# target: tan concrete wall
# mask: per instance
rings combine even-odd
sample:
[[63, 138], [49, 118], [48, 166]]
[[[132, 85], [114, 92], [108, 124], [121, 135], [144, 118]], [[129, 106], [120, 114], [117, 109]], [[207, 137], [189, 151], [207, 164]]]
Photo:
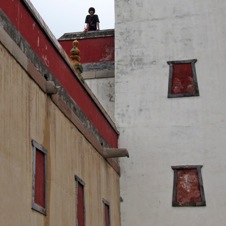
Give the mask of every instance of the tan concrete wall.
[[[75, 174], [85, 182], [86, 225], [104, 225], [103, 205], [102, 200], [103, 198], [110, 203], [111, 217], [111, 226], [120, 226], [119, 193], [119, 177], [117, 173], [93, 147], [77, 129], [61, 112], [53, 103], [49, 97], [43, 92], [7, 51], [1, 44], [0, 47], [0, 119], [0, 213], [0, 225], [9, 226], [16, 225], [49, 226], [76, 225], [75, 194]], [[31, 209], [32, 197], [32, 147], [31, 142], [32, 138], [47, 150], [47, 215], [45, 216]]]

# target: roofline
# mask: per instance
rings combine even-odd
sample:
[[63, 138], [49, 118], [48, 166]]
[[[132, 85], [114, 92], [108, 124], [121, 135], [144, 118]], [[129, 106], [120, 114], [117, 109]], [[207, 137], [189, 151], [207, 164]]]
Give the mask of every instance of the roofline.
[[114, 37], [114, 29], [106, 29], [104, 30], [95, 31], [81, 32], [72, 32], [66, 33], [59, 38], [58, 40], [60, 41], [64, 41], [78, 39], [76, 40], [95, 38], [110, 37]]
[[[71, 64], [66, 53], [58, 41], [49, 28], [41, 17], [40, 15], [33, 5], [30, 1], [31, 0], [22, 0], [22, 1], [26, 6], [29, 10], [29, 11], [32, 15], [41, 28], [45, 33], [50, 41], [56, 49], [60, 54], [63, 59], [69, 67], [75, 76], [78, 77], [71, 65]], [[119, 131], [117, 129], [115, 124], [111, 118], [103, 107], [89, 88], [86, 84], [84, 84], [78, 79], [80, 83], [84, 88], [94, 102], [98, 107], [104, 116], [118, 135], [119, 135]], [[100, 35], [109, 34], [109, 36], [113, 36], [111, 35], [114, 34], [114, 30], [110, 29], [109, 30], [103, 31], [98, 31]], [[85, 32], [76, 32], [73, 34], [80, 34]], [[90, 35], [95, 33], [97, 32], [87, 32], [87, 34], [90, 33]]]

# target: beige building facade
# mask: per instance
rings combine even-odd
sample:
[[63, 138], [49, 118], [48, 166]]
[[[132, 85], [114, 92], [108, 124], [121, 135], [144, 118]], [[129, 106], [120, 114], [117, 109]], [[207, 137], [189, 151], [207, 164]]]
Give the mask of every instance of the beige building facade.
[[[39, 63], [43, 60], [37, 57], [35, 62], [26, 54], [30, 51], [35, 56], [35, 49], [25, 47], [29, 41], [25, 39], [12, 23], [13, 17], [7, 16], [7, 7], [14, 8], [0, 3], [0, 26], [0, 101], [1, 105], [0, 112], [0, 188], [0, 225], [8, 226], [15, 225], [21, 226], [25, 225], [40, 226], [75, 225], [79, 226], [100, 225], [120, 226], [120, 193], [119, 188], [120, 168], [116, 160], [107, 156], [109, 148], [119, 149], [112, 146], [98, 134], [95, 125], [88, 127], [75, 109], [76, 104], [61, 84], [58, 82], [59, 87], [54, 85], [58, 81], [48, 68]], [[14, 1], [9, 4], [18, 4], [21, 11], [32, 13], [37, 16], [29, 6], [29, 1]], [[104, 115], [102, 107], [98, 102], [88, 88], [84, 86], [91, 100]], [[112, 126], [113, 133], [119, 134], [107, 114], [104, 119]], [[62, 64], [66, 68], [70, 68], [69, 60], [63, 56]], [[45, 68], [46, 74], [51, 74], [51, 82], [43, 74], [41, 68]], [[51, 36], [46, 29], [44, 35]], [[38, 19], [33, 17], [35, 25]], [[54, 86], [49, 90], [48, 85]]]

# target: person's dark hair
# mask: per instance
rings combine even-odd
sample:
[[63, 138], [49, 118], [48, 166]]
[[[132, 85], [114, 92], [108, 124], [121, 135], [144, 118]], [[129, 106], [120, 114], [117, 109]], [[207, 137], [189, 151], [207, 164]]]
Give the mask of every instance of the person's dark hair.
[[88, 11], [89, 14], [91, 12], [89, 11], [94, 11], [95, 14], [95, 8], [91, 7], [90, 7]]

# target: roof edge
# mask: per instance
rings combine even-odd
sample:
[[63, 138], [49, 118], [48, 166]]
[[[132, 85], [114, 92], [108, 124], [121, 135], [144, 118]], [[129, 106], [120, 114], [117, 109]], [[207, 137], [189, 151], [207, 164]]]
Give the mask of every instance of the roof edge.
[[114, 36], [114, 29], [106, 29], [104, 30], [95, 31], [81, 32], [71, 32], [63, 34], [58, 40], [60, 41], [65, 40], [72, 40], [76, 39], [78, 40], [82, 39], [97, 38], [106, 37], [110, 37]]
[[[40, 15], [33, 5], [30, 0], [22, 0], [22, 1], [26, 6], [31, 14], [42, 29], [49, 39], [50, 41], [60, 54], [63, 59], [71, 69], [76, 77], [78, 77], [78, 76], [73, 69], [67, 55], [65, 51], [58, 41]], [[80, 82], [80, 83], [84, 88], [89, 95], [90, 97], [98, 107], [106, 119], [114, 130], [119, 136], [119, 132], [115, 124], [109, 115], [104, 108], [97, 99], [96, 97], [88, 87], [88, 86]], [[89, 32], [85, 33], [86, 32], [75, 32], [72, 34], [80, 34], [82, 37], [82, 33], [83, 34], [85, 38], [85, 35], [91, 36], [89, 37], [92, 38], [95, 36], [92, 35], [96, 35], [95, 37], [99, 37], [114, 36], [114, 29], [108, 29], [106, 30]]]

